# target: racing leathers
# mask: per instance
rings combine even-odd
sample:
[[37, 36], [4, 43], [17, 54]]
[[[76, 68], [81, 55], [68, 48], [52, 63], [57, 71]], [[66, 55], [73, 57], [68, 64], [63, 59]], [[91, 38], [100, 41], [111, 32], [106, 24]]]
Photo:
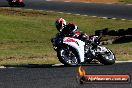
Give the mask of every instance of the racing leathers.
[[66, 37], [71, 37], [79, 39], [83, 41], [89, 40], [89, 36], [85, 33], [80, 31], [79, 30], [77, 26], [71, 23], [70, 23], [66, 25], [65, 26], [61, 32], [61, 34], [65, 36]]

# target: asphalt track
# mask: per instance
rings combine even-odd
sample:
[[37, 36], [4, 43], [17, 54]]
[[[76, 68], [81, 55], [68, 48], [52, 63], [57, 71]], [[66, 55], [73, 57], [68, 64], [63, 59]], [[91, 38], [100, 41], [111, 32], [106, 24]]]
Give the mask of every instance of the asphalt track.
[[[77, 83], [76, 78], [77, 71], [78, 67], [67, 67], [61, 66], [43, 65], [28, 65], [26, 66], [7, 66], [10, 67], [18, 67], [16, 68], [8, 68], [0, 69], [0, 88], [132, 88], [132, 82], [124, 84], [115, 84], [117, 83], [111, 84], [87, 84], [81, 85]], [[132, 62], [128, 62], [130, 63], [120, 63], [113, 65], [106, 66], [102, 65], [91, 65], [83, 66], [83, 67], [86, 71], [87, 74], [129, 74], [132, 78]]]
[[[84, 15], [97, 16], [102, 17], [115, 18], [128, 19], [132, 19], [132, 5], [127, 5], [111, 4], [103, 4], [87, 3], [80, 3], [64, 2], [50, 2], [50, 1], [48, 2], [44, 0], [24, 0], [26, 5], [25, 9], [26, 8], [33, 9], [48, 10], [51, 10], [61, 12], [71, 13]], [[0, 0], [0, 4], [1, 8], [3, 6], [9, 6], [7, 2], [5, 1], [7, 0]]]

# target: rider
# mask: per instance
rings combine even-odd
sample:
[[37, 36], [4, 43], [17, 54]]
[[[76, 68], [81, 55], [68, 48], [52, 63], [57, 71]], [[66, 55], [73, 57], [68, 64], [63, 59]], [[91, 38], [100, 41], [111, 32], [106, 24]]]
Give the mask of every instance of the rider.
[[55, 23], [57, 30], [62, 34], [67, 37], [70, 37], [77, 38], [83, 41], [89, 40], [89, 36], [87, 34], [80, 31], [79, 30], [77, 26], [75, 24], [71, 23], [66, 24], [66, 20], [62, 18], [58, 18]]

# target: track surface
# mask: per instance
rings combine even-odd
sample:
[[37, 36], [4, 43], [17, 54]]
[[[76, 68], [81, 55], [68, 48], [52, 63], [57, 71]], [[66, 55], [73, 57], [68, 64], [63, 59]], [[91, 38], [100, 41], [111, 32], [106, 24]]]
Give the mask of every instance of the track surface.
[[[42, 65], [30, 65], [26, 66], [17, 66], [17, 68], [12, 68], [0, 69], [0, 88], [132, 88], [132, 82], [131, 82], [127, 84], [89, 84], [79, 85], [76, 81], [76, 76], [78, 67], [66, 67], [60, 66]], [[98, 65], [93, 65], [83, 66], [83, 67], [86, 71], [87, 74], [129, 74], [132, 78], [132, 64], [131, 62], [129, 63], [121, 63], [113, 65], [108, 66]]]
[[[132, 19], [132, 5], [128, 6], [129, 5], [123, 5], [113, 4], [107, 5], [109, 4], [103, 4], [87, 3], [80, 3], [66, 2], [68, 3], [64, 2], [48, 2], [44, 0], [25, 0], [26, 7], [24, 8], [34, 9], [49, 10], [58, 11], [70, 13], [80, 14], [85, 15], [98, 16], [112, 18], [117, 18], [128, 19]], [[0, 6], [8, 6], [8, 2], [7, 4], [6, 0], [0, 0]]]

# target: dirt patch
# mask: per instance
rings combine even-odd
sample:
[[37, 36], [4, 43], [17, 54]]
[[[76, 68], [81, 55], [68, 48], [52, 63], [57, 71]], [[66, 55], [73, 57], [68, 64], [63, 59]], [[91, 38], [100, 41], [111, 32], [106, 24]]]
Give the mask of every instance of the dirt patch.
[[0, 14], [11, 15], [21, 16], [25, 16], [34, 17], [47, 15], [47, 13], [42, 13], [38, 11], [39, 12], [35, 12], [31, 11], [32, 12], [28, 11], [30, 12], [26, 11], [17, 10], [5, 9], [0, 9]]
[[14, 56], [0, 57], [0, 61], [9, 60], [32, 60], [37, 59], [35, 60], [39, 59], [48, 60], [48, 58], [52, 58], [57, 56], [56, 55], [50, 56], [52, 55], [42, 54], [44, 55], [39, 55], [35, 54], [35, 55], [24, 56], [20, 55], [16, 56], [14, 54]]

